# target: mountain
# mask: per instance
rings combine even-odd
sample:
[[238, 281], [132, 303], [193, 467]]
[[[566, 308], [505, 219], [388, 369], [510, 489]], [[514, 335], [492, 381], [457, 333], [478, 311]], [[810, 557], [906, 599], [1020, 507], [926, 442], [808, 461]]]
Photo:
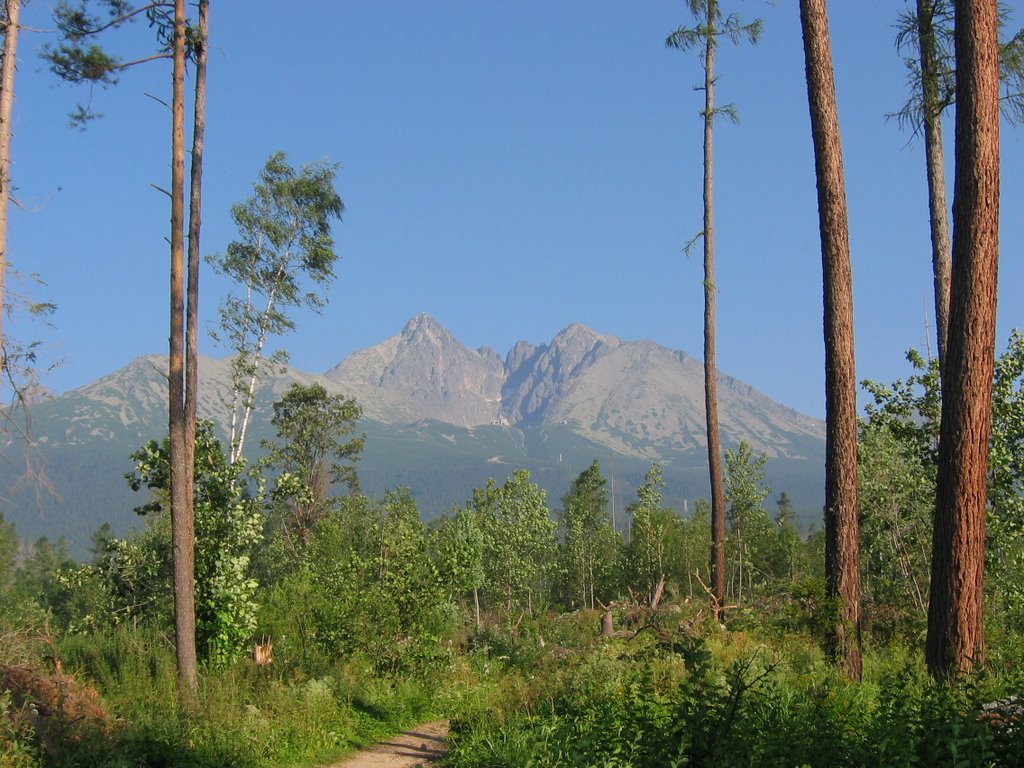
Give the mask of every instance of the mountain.
[[[410, 413], [415, 412], [419, 418], [430, 418], [465, 427], [495, 423], [499, 412], [504, 372], [502, 359], [490, 349], [470, 350], [453, 337], [450, 332], [429, 316], [422, 314], [409, 321], [401, 333], [365, 350], [357, 351], [326, 373], [325, 377], [347, 392], [373, 392], [382, 396], [390, 395], [405, 400]], [[381, 413], [381, 421], [401, 420]], [[379, 399], [371, 396], [366, 402]]]
[[[573, 477], [599, 458], [619, 517], [654, 459], [665, 464], [666, 502], [680, 511], [707, 492], [702, 363], [649, 341], [625, 341], [573, 323], [547, 344], [516, 343], [503, 359], [490, 348], [471, 350], [425, 313], [411, 319], [399, 334], [354, 353], [321, 376], [286, 367], [266, 373], [257, 390], [247, 453], [258, 454], [260, 438], [272, 437], [271, 406], [293, 382], [320, 383], [329, 391], [356, 398], [365, 412], [360, 427], [367, 437], [359, 472], [363, 488], [373, 494], [398, 485], [410, 487], [426, 517], [436, 516], [463, 502], [491, 476], [500, 481], [518, 467], [526, 468], [549, 493], [549, 506], [557, 508]], [[129, 491], [122, 476], [131, 469], [128, 455], [147, 440], [166, 435], [166, 359], [147, 355], [87, 385], [33, 406], [31, 450], [11, 438], [2, 449], [7, 460], [0, 468], [0, 510], [25, 538], [66, 535], [73, 551], [81, 555], [93, 530], [107, 520], [119, 531], [138, 522], [131, 511], [141, 500]], [[771, 487], [789, 494], [807, 526], [820, 517], [823, 482], [824, 423], [778, 404], [742, 382], [719, 373], [719, 395], [723, 442], [727, 448], [744, 440], [768, 455], [767, 474]], [[230, 389], [230, 359], [200, 358], [199, 416], [213, 420], [224, 438]], [[40, 466], [52, 489], [18, 480]]]
[[[465, 427], [499, 423], [521, 429], [552, 424], [570, 425], [576, 433], [618, 452], [653, 460], [671, 452], [706, 448], [704, 409], [703, 364], [682, 352], [676, 352], [649, 341], [625, 342], [613, 336], [600, 335], [580, 324], [569, 325], [549, 343], [536, 346], [520, 340], [503, 361], [490, 349], [469, 350], [429, 315], [419, 315], [411, 320], [399, 335], [354, 354], [324, 374], [344, 391], [364, 393], [360, 400], [368, 402], [388, 396], [407, 400], [402, 419], [410, 413]], [[743, 440], [772, 457], [806, 458], [806, 442], [824, 440], [824, 422], [782, 406], [737, 379], [719, 374], [721, 425], [725, 445], [734, 445]], [[403, 420], [379, 413], [378, 418], [391, 422]]]

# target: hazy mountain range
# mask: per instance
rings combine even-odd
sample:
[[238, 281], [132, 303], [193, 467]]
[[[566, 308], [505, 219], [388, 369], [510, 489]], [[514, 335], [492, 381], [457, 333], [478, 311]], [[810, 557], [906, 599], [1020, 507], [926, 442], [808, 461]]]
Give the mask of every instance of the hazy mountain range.
[[[364, 490], [374, 493], [393, 486], [410, 486], [425, 517], [436, 516], [463, 502], [490, 477], [502, 481], [514, 468], [526, 467], [549, 493], [549, 506], [556, 510], [573, 477], [598, 458], [608, 479], [616, 520], [623, 525], [625, 507], [653, 460], [664, 462], [667, 485], [666, 503], [682, 512], [707, 493], [702, 362], [649, 341], [624, 341], [573, 323], [547, 344], [517, 343], [503, 358], [489, 348], [469, 349], [425, 313], [410, 320], [399, 334], [353, 354], [321, 376], [289, 368], [263, 377], [257, 395], [257, 410], [246, 445], [256, 452], [261, 437], [271, 437], [270, 406], [294, 381], [321, 383], [327, 390], [356, 398], [365, 413], [359, 428], [368, 436], [359, 473]], [[119, 531], [137, 522], [131, 509], [142, 501], [128, 490], [122, 475], [131, 469], [127, 456], [145, 440], [166, 434], [166, 358], [154, 355], [138, 358], [125, 367], [87, 385], [33, 405], [31, 429], [37, 461], [52, 489], [17, 479], [24, 474], [23, 446], [9, 440], [3, 451], [7, 461], [0, 469], [1, 510], [25, 538], [66, 536], [74, 551], [81, 553], [91, 532], [106, 519]], [[824, 423], [778, 404], [742, 382], [719, 373], [719, 397], [723, 442], [728, 448], [744, 440], [769, 456], [769, 482], [776, 491], [787, 491], [806, 525], [820, 518], [823, 489]], [[213, 420], [224, 431], [230, 387], [230, 360], [200, 359], [199, 416]]]

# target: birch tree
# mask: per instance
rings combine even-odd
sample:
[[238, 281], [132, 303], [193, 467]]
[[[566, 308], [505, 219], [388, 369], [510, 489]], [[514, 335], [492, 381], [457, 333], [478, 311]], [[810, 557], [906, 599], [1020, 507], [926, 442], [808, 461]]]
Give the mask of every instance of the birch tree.
[[266, 356], [269, 338], [290, 332], [296, 327], [289, 310], [304, 308], [320, 311], [327, 301], [325, 292], [334, 279], [333, 267], [337, 259], [330, 227], [333, 220], [340, 220], [344, 206], [333, 185], [338, 165], [320, 162], [305, 166], [297, 173], [282, 151], [270, 156], [254, 186], [254, 196], [233, 206], [230, 215], [238, 228], [240, 239], [229, 244], [226, 252], [206, 258], [216, 271], [232, 279], [238, 288], [221, 303], [219, 328], [212, 333], [215, 339], [233, 351], [230, 414], [230, 462], [235, 463], [242, 455], [259, 378], [268, 366], [282, 366], [288, 359], [283, 349]]

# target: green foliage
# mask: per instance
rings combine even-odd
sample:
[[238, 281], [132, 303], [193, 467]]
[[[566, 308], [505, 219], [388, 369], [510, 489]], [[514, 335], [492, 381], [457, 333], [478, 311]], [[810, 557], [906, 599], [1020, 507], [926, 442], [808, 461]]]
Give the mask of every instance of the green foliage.
[[[1000, 75], [1002, 90], [1000, 104], [1003, 115], [1013, 124], [1024, 122], [1024, 28], [1013, 35], [1002, 34], [1010, 21], [1011, 9], [1000, 1], [998, 9], [1001, 36], [1000, 47]], [[896, 47], [898, 51], [905, 54], [909, 99], [895, 115], [902, 127], [909, 127], [916, 134], [923, 130], [924, 102], [920, 61], [920, 27], [916, 9], [900, 13], [897, 23]], [[936, 110], [939, 115], [955, 103], [954, 11], [949, 0], [931, 0], [931, 18], [926, 21], [935, 40], [935, 78]]]
[[438, 523], [431, 536], [431, 546], [441, 582], [448, 590], [451, 598], [464, 598], [469, 594], [473, 595], [476, 624], [480, 628], [479, 593], [485, 583], [484, 561], [486, 542], [483, 527], [471, 507], [455, 509], [453, 516], [445, 516]]
[[366, 666], [334, 662], [315, 676], [293, 668], [280, 673], [242, 661], [204, 675], [195, 697], [189, 703], [179, 703], [173, 651], [159, 634], [120, 628], [90, 637], [72, 636], [60, 647], [67, 667], [73, 667], [103, 690], [106, 708], [121, 724], [103, 737], [79, 744], [61, 743], [46, 765], [121, 768], [125, 766], [173, 766], [184, 768], [298, 766], [332, 762], [343, 754], [383, 738], [433, 715], [431, 691], [421, 682], [383, 679], [372, 674]]
[[772, 491], [764, 485], [764, 467], [767, 460], [766, 454], [755, 457], [749, 444], [742, 440], [737, 449], [726, 449], [724, 483], [730, 537], [727, 542], [728, 582], [729, 592], [738, 600], [743, 600], [744, 586], [763, 586], [770, 574], [770, 564], [774, 532], [763, 503]]
[[[760, 18], [745, 24], [736, 13], [723, 16], [718, 0], [687, 0], [686, 6], [697, 22], [696, 26], [690, 27], [681, 26], [667, 36], [666, 47], [684, 51], [699, 49], [702, 66], [707, 66], [706, 60], [708, 47], [717, 45], [719, 40], [723, 36], [735, 45], [745, 39], [754, 45], [759, 41], [763, 23]], [[718, 115], [726, 115], [734, 124], [739, 122], [738, 112], [733, 104], [715, 107], [710, 113], [702, 110], [701, 115], [708, 119], [712, 119]], [[705, 233], [701, 232], [683, 248], [688, 253], [692, 247]], [[703, 84], [696, 88], [702, 91]]]
[[[44, 45], [40, 54], [53, 73], [62, 81], [73, 84], [106, 87], [117, 83], [119, 73], [135, 65], [172, 56], [174, 31], [174, 11], [172, 2], [151, 2], [138, 7], [126, 0], [80, 0], [74, 3], [67, 0], [60, 0], [53, 9], [53, 18], [60, 40], [57, 45]], [[109, 31], [117, 29], [143, 18], [156, 35], [157, 48], [155, 52], [128, 59], [120, 55], [110, 53], [95, 41]], [[83, 126], [89, 121], [103, 116], [92, 110], [91, 102], [77, 106], [70, 116], [72, 126]], [[186, 56], [194, 59], [201, 41], [197, 27], [187, 26], [185, 36]]]
[[[214, 666], [226, 664], [242, 653], [255, 629], [257, 582], [250, 576], [253, 554], [262, 540], [263, 516], [263, 480], [257, 472], [251, 474], [256, 490], [252, 495], [241, 480], [245, 462], [229, 464], [209, 422], [199, 422], [196, 433], [194, 506], [195, 516], [196, 630], [199, 653]], [[134, 541], [111, 542], [98, 570], [107, 576], [108, 587], [123, 608], [112, 615], [127, 617], [138, 608], [161, 598], [154, 583], [166, 585], [164, 574], [170, 573], [170, 536], [153, 536]], [[137, 508], [136, 512], [168, 518], [169, 466], [169, 442], [150, 441], [132, 456], [136, 469], [125, 477], [134, 491], [145, 487], [153, 493], [153, 500]]]
[[993, 416], [989, 458], [989, 513], [987, 518], [986, 567], [991, 590], [998, 601], [1005, 622], [1017, 633], [1024, 633], [1024, 335], [1014, 329], [1004, 354], [996, 360], [993, 387]]
[[[872, 397], [860, 428], [859, 473], [865, 594], [873, 599], [864, 608], [869, 623], [883, 638], [917, 633], [923, 619], [930, 561], [931, 518], [934, 496], [941, 401], [938, 361], [926, 361], [913, 349], [906, 355], [915, 373], [888, 386], [866, 380], [863, 385]], [[1024, 337], [1015, 329], [1003, 354], [996, 361], [992, 398], [992, 426], [989, 450], [989, 509], [986, 538], [986, 589], [996, 610], [988, 612], [990, 621], [1012, 626], [1017, 633], [1024, 627], [1024, 611], [1019, 610], [1024, 594], [1024, 453]]]
[[428, 554], [425, 531], [413, 498], [404, 490], [394, 490], [378, 501], [362, 496], [345, 497], [338, 508], [317, 529], [303, 560], [310, 586], [307, 604], [294, 606], [311, 628], [311, 638], [328, 657], [364, 655], [377, 670], [391, 672], [427, 669], [440, 655], [439, 641], [445, 626], [445, 601], [435, 567]]
[[339, 395], [331, 395], [319, 384], [303, 385], [295, 382], [273, 406], [274, 414], [270, 422], [276, 429], [277, 441], [265, 440], [261, 443], [268, 452], [267, 464], [280, 472], [273, 491], [274, 501], [287, 507], [284, 531], [294, 553], [307, 545], [317, 524], [328, 511], [328, 492], [330, 483], [344, 483], [351, 490], [359, 488], [355, 465], [361, 455], [364, 437], [345, 438], [353, 432], [362, 412], [354, 399], [346, 399]]
[[611, 581], [617, 559], [617, 535], [612, 529], [607, 507], [606, 479], [601, 474], [598, 460], [594, 459], [590, 467], [574, 479], [570, 491], [562, 498], [563, 512], [564, 541], [561, 551], [561, 564], [566, 580], [567, 605], [574, 608], [583, 607], [595, 608], [597, 600], [611, 600]]
[[[231, 215], [241, 238], [229, 244], [226, 252], [206, 258], [214, 269], [237, 284], [239, 292], [227, 295], [220, 307], [219, 328], [212, 332], [213, 338], [232, 350], [231, 455], [232, 463], [240, 457], [251, 412], [256, 381], [264, 360], [264, 348], [269, 337], [291, 332], [295, 326], [289, 310], [303, 308], [319, 311], [326, 303], [326, 290], [334, 278], [333, 268], [337, 258], [331, 233], [331, 221], [341, 218], [344, 206], [333, 185], [338, 166], [322, 162], [305, 166], [297, 173], [282, 151], [269, 157], [249, 199], [231, 207]], [[283, 364], [288, 358], [283, 350], [272, 355], [271, 363]]]
[[484, 707], [453, 722], [449, 761], [452, 766], [628, 766], [632, 768], [691, 765], [708, 766], [906, 766], [1017, 765], [1024, 748], [1005, 715], [1015, 705], [1005, 697], [1016, 683], [1013, 679], [975, 678], [953, 687], [932, 683], [920, 663], [895, 657], [867, 667], [870, 680], [860, 685], [843, 681], [828, 664], [800, 644], [785, 650], [735, 639], [723, 646], [683, 635], [670, 650], [610, 644], [579, 653], [571, 662], [540, 663], [532, 696], [520, 694], [518, 703], [506, 700], [498, 711]]
[[545, 492], [530, 481], [529, 471], [517, 469], [501, 487], [490, 479], [485, 488], [475, 490], [471, 506], [480, 523], [486, 541], [484, 562], [486, 591], [496, 605], [503, 605], [507, 611], [520, 610], [532, 611], [535, 604], [540, 604], [547, 595], [555, 550], [554, 532], [556, 525], [550, 518]]
[[[672, 531], [679, 523], [672, 511], [663, 508], [663, 495], [664, 483], [661, 463], [654, 463], [646, 474], [644, 482], [637, 490], [637, 499], [627, 509], [631, 517], [630, 538], [627, 554], [627, 584], [639, 593], [645, 595], [648, 603], [652, 601], [657, 585], [668, 570], [667, 551]], [[706, 550], [707, 544], [706, 540], [703, 544]]]

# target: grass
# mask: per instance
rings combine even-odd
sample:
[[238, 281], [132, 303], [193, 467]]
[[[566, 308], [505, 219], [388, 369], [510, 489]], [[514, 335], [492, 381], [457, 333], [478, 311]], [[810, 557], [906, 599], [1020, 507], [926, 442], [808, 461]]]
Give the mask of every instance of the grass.
[[179, 702], [173, 652], [167, 637], [124, 629], [90, 638], [66, 638], [59, 649], [67, 671], [96, 687], [108, 714], [105, 725], [47, 751], [37, 746], [26, 716], [9, 694], [0, 699], [0, 764], [3, 768], [160, 766], [262, 768], [266, 766], [301, 768], [328, 762], [410, 726], [441, 716], [453, 718], [449, 766], [603, 766], [629, 768], [673, 766], [1006, 766], [1024, 764], [1024, 740], [1018, 738], [1019, 714], [984, 715], [981, 706], [1024, 691], [1024, 675], [1009, 663], [950, 687], [934, 684], [917, 654], [898, 645], [866, 653], [863, 683], [844, 682], [809, 639], [795, 634], [765, 636], [702, 626], [700, 636], [683, 632], [642, 632], [631, 639], [599, 640], [595, 615], [582, 612], [557, 617], [548, 615], [464, 638], [465, 644], [450, 650], [448, 667], [421, 678], [381, 677], [368, 659], [318, 660], [314, 672], [284, 663], [269, 669], [243, 661], [220, 671], [205, 670], [194, 700]]

